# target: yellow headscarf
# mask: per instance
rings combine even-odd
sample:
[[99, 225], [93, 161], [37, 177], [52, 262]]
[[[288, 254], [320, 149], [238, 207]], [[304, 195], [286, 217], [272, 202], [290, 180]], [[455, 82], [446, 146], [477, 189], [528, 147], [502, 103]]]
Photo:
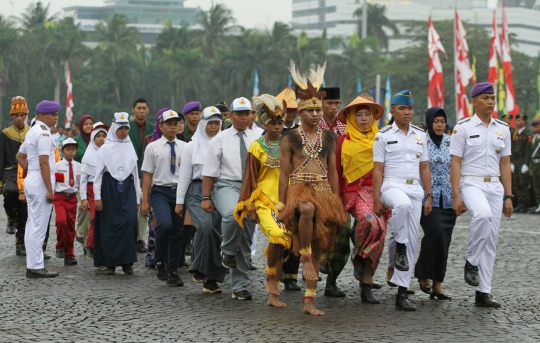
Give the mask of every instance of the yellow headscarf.
[[368, 173], [374, 168], [373, 158], [373, 147], [375, 135], [379, 131], [372, 112], [372, 121], [371, 130], [363, 131], [357, 126], [354, 120], [356, 112], [356, 106], [349, 109], [346, 118], [346, 137], [342, 146], [341, 163], [343, 167], [343, 174], [348, 184], [352, 183]]

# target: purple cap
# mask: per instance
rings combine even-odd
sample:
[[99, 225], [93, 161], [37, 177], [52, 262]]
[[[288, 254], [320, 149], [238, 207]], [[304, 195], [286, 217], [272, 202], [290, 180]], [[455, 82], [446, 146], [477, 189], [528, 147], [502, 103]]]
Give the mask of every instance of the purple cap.
[[482, 94], [495, 94], [494, 89], [492, 84], [488, 82], [481, 82], [483, 83], [478, 83], [472, 87], [470, 95], [471, 97], [475, 97]]
[[51, 114], [59, 112], [60, 108], [60, 104], [58, 102], [54, 101], [43, 100], [36, 106], [36, 110], [38, 113], [47, 114]]
[[182, 112], [184, 115], [192, 111], [202, 111], [201, 106], [201, 102], [197, 101], [191, 101], [186, 104], [183, 109]]

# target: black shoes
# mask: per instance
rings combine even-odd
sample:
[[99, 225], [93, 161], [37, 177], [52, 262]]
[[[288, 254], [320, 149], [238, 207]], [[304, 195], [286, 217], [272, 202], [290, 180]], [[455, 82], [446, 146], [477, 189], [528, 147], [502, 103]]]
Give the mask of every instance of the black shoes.
[[162, 262], [157, 262], [156, 265], [157, 274], [156, 274], [158, 279], [162, 281], [167, 281], [168, 279], [168, 274], [166, 269], [166, 265]]
[[432, 289], [431, 285], [423, 285], [420, 280], [418, 280], [421, 291], [427, 294], [432, 294]]
[[480, 281], [479, 272], [478, 267], [473, 265], [468, 262], [470, 261], [466, 261], [466, 263], [464, 267], [464, 279], [466, 283], [472, 286], [478, 286]]
[[19, 256], [26, 256], [26, 252], [25, 247], [16, 247], [16, 255]]
[[222, 293], [222, 289], [220, 288], [215, 280], [209, 279], [210, 280], [206, 280], [203, 285], [203, 292], [206, 293], [212, 294], [217, 293]]
[[439, 300], [452, 300], [452, 297], [444, 294], [439, 294], [433, 292], [430, 294], [430, 298], [432, 301], [435, 297], [436, 298]]
[[125, 274], [128, 275], [132, 275], [133, 273], [133, 269], [131, 265], [122, 265], [122, 269]]
[[55, 256], [58, 258], [65, 258], [65, 254], [64, 250], [58, 250], [57, 248]]
[[372, 289], [381, 289], [383, 285], [381, 283], [373, 282], [372, 283]]
[[291, 279], [286, 279], [284, 282], [284, 287], [286, 291], [300, 291], [301, 289], [301, 287], [297, 284], [297, 280]]
[[184, 286], [183, 280], [180, 277], [176, 272], [171, 272], [173, 273], [168, 273], [168, 277], [166, 283], [167, 286], [176, 287], [180, 287]]
[[26, 277], [29, 278], [53, 278], [59, 276], [59, 272], [51, 272], [46, 269], [27, 269], [26, 273]]
[[137, 252], [140, 253], [146, 253], [147, 248], [145, 242], [142, 240], [138, 240], [137, 243]]
[[222, 265], [226, 268], [228, 269], [237, 267], [237, 263], [236, 259], [234, 255], [228, 255], [222, 252], [221, 251], [222, 261]]
[[86, 259], [90, 260], [94, 259], [94, 252], [93, 248], [89, 247], [87, 247], [86, 254]]
[[15, 221], [13, 220], [8, 220], [7, 226], [6, 229], [6, 233], [11, 235], [16, 233]]
[[196, 283], [204, 283], [206, 280], [206, 276], [202, 273], [198, 271], [194, 271], [192, 274], [192, 281]]
[[78, 236], [76, 233], [76, 241], [80, 243], [80, 244], [84, 244], [84, 238], [86, 237], [82, 236]]
[[379, 304], [380, 302], [378, 299], [373, 296], [372, 291], [372, 286], [371, 284], [361, 283], [361, 301], [364, 303], [375, 304]]
[[412, 304], [408, 298], [407, 294], [397, 294], [396, 297], [395, 308], [396, 310], [409, 311], [416, 311], [416, 307]]
[[105, 270], [104, 270], [101, 272], [105, 275], [115, 275], [115, 273], [116, 267], [114, 266], [111, 267], [107, 266]]
[[76, 259], [74, 258], [65, 258], [64, 261], [64, 265], [67, 266], [77, 265], [78, 263]]
[[364, 268], [363, 266], [364, 260], [360, 256], [356, 256], [353, 261], [354, 271], [354, 276], [356, 279], [356, 280], [361, 282], [363, 281], [365, 276], [364, 272]]
[[325, 290], [324, 292], [324, 296], [331, 297], [345, 297], [346, 295], [347, 294], [340, 289], [339, 289], [336, 284], [326, 284]]
[[249, 270], [254, 271], [258, 269], [253, 263], [251, 257], [250, 259], [249, 266]]
[[45, 260], [49, 260], [52, 258], [44, 252], [44, 257], [43, 255], [44, 259]]
[[408, 271], [409, 269], [409, 262], [408, 262], [406, 246], [405, 247], [404, 243], [402, 247], [396, 247], [395, 258], [395, 269], [399, 270], [400, 271]]
[[244, 300], [252, 300], [252, 295], [249, 291], [245, 290], [243, 290], [241, 291], [232, 293], [232, 297], [233, 299]]
[[501, 304], [493, 299], [493, 297], [488, 293], [484, 293], [477, 291], [476, 290], [475, 302], [475, 306], [478, 307], [493, 308], [497, 308], [501, 307]]

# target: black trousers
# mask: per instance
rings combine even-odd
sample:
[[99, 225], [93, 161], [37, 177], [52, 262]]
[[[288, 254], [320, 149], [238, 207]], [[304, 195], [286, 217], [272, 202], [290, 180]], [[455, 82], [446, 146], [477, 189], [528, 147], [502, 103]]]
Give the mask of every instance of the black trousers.
[[[6, 180], [3, 187], [4, 203], [4, 207], [8, 220], [14, 220], [17, 230], [15, 236], [15, 243], [17, 247], [24, 247], [24, 243], [25, 227], [28, 216], [27, 204], [25, 202], [19, 201], [19, 192], [16, 181]], [[7, 178], [6, 172], [3, 176]]]
[[449, 248], [453, 231], [456, 221], [456, 217], [455, 212], [451, 209], [444, 209], [437, 207], [433, 207], [431, 212], [427, 217], [423, 213], [423, 209], [420, 223], [424, 232], [424, 236], [421, 243], [421, 251], [415, 269], [415, 277], [419, 279], [430, 279], [436, 281], [443, 282], [445, 277], [446, 271]]

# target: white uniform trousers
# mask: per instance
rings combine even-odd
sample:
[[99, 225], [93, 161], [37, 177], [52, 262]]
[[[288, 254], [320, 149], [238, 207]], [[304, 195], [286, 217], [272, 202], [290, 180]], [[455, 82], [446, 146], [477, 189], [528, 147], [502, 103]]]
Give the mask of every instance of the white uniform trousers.
[[[26, 225], [25, 240], [27, 269], [43, 269], [44, 265], [43, 244], [45, 237], [53, 206], [53, 203], [47, 202], [46, 198], [47, 190], [42, 178], [40, 171], [29, 171], [24, 183], [24, 189], [27, 200], [28, 210], [28, 217]], [[53, 189], [55, 184], [54, 175], [51, 175], [51, 181]]]
[[419, 185], [411, 185], [387, 180], [383, 182], [381, 189], [381, 201], [384, 206], [392, 209], [392, 215], [389, 220], [395, 241], [406, 245], [407, 249], [407, 256], [409, 264], [409, 271], [403, 271], [395, 270], [391, 281], [399, 286], [408, 288], [410, 284], [410, 279], [414, 269], [415, 255], [418, 243], [418, 235], [422, 206], [422, 201], [424, 197], [424, 193], [423, 188]]
[[470, 231], [468, 249], [466, 255], [467, 260], [473, 265], [479, 268], [480, 283], [476, 290], [485, 293], [490, 293], [493, 270], [496, 254], [496, 248], [498, 233], [501, 221], [503, 205], [504, 189], [500, 182], [481, 182], [470, 180], [462, 180], [460, 184], [460, 191], [463, 202], [467, 209], [472, 215], [472, 219], [470, 225]]

